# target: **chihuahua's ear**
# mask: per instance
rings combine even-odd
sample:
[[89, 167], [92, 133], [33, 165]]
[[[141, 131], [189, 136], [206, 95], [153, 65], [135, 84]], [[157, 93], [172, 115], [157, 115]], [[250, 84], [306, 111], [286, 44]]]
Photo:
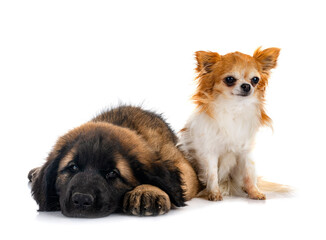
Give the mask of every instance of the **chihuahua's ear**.
[[212, 66], [221, 58], [219, 54], [214, 52], [197, 51], [195, 54], [197, 62], [197, 66], [196, 70], [197, 72], [201, 72], [208, 73], [212, 71]]
[[276, 67], [277, 63], [278, 55], [279, 57], [280, 49], [278, 48], [270, 48], [263, 50], [262, 51], [260, 46], [254, 53], [253, 56], [262, 66], [263, 71], [267, 72]]

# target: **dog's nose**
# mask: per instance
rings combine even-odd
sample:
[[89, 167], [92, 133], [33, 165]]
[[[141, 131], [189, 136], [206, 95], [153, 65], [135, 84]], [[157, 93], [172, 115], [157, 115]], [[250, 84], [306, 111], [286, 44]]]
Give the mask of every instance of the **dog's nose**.
[[80, 207], [87, 208], [92, 206], [94, 202], [94, 198], [91, 194], [77, 193], [79, 192], [72, 194], [72, 202], [76, 207]]
[[249, 92], [251, 88], [250, 84], [245, 83], [241, 85], [241, 87], [243, 91], [248, 93]]

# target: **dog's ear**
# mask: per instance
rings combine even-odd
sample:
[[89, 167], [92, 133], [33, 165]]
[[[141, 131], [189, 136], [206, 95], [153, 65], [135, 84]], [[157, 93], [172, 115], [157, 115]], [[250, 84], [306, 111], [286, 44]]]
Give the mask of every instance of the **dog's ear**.
[[178, 207], [185, 206], [184, 191], [183, 193], [182, 187], [181, 174], [179, 170], [173, 166], [173, 164], [168, 161], [157, 160], [153, 162], [149, 168], [145, 169], [144, 173], [149, 183], [160, 188], [169, 195], [171, 201], [174, 205]]
[[195, 55], [197, 62], [197, 66], [196, 70], [197, 72], [201, 72], [208, 73], [212, 71], [212, 66], [221, 58], [219, 54], [214, 52], [198, 51], [195, 54]]
[[268, 72], [272, 69], [276, 67], [277, 63], [278, 55], [279, 57], [280, 49], [278, 48], [270, 48], [263, 50], [262, 51], [260, 46], [254, 53], [253, 56], [261, 65], [264, 72]]
[[40, 168], [36, 176], [33, 176], [32, 183], [32, 193], [35, 200], [39, 206], [39, 211], [55, 211], [60, 210], [59, 200], [59, 196], [57, 194], [55, 186], [56, 181], [57, 177], [57, 173], [59, 162], [59, 156], [57, 156], [52, 152], [49, 156], [46, 163]]

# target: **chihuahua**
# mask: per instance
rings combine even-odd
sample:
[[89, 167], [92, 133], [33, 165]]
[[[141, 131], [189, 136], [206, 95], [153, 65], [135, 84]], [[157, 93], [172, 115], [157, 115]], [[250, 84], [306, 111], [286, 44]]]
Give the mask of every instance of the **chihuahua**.
[[199, 51], [195, 53], [197, 64], [197, 87], [192, 99], [197, 107], [195, 111], [190, 117], [185, 126], [179, 133], [179, 147], [185, 154], [196, 170], [203, 189], [198, 195], [213, 201], [222, 200], [223, 196], [233, 194], [237, 195], [246, 194], [249, 198], [263, 200], [267, 198], [258, 187], [254, 164], [250, 156], [254, 143], [256, 133], [261, 126], [271, 126], [271, 120], [264, 110], [265, 92], [272, 69], [276, 67], [280, 48], [270, 48], [263, 50], [259, 47], [252, 56], [237, 52], [221, 55], [215, 52]]

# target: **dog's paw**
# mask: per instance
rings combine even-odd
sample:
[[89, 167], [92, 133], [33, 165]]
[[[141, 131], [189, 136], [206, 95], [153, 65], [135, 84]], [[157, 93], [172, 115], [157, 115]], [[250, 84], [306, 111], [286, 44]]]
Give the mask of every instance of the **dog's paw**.
[[206, 189], [202, 190], [199, 194], [198, 192], [197, 198], [198, 197], [204, 198], [210, 201], [222, 201], [223, 199], [221, 192], [219, 190], [214, 192], [212, 191], [210, 191]]
[[257, 192], [249, 193], [248, 195], [250, 199], [261, 200], [266, 200], [266, 195], [258, 191]]
[[210, 201], [222, 201], [223, 199], [223, 198], [220, 192], [209, 192], [207, 196], [207, 199]]
[[140, 216], [150, 216], [161, 215], [167, 213], [171, 208], [171, 204], [169, 196], [165, 192], [158, 188], [154, 186], [148, 185], [140, 185], [131, 191], [125, 194], [123, 206], [123, 211], [128, 214]]
[[216, 193], [210, 192], [212, 193], [208, 193], [207, 198], [209, 201], [222, 201], [223, 199], [223, 198], [220, 192]]

